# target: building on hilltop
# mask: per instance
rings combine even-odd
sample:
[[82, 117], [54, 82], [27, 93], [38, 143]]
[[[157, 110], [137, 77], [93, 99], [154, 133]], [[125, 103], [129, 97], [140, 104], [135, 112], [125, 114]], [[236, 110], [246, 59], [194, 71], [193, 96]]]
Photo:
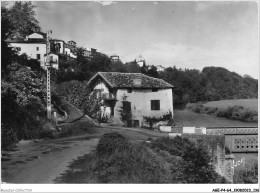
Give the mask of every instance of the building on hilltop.
[[139, 73], [130, 73], [108, 72], [99, 72], [92, 77], [88, 83], [88, 85], [93, 91], [97, 91], [98, 95], [102, 97], [103, 101], [102, 114], [106, 116], [112, 117], [118, 121], [120, 120], [120, 110], [123, 105], [128, 105], [131, 110], [132, 114], [132, 119], [130, 123], [137, 127], [145, 125], [143, 117], [146, 116], [154, 117], [154, 116], [158, 117], [169, 111], [173, 112], [173, 105], [172, 90], [173, 86], [161, 79], [150, 77], [146, 75]]
[[43, 68], [44, 68], [45, 60], [44, 58], [46, 53], [46, 34], [39, 32], [41, 33], [34, 33], [28, 36], [23, 40], [7, 40], [7, 41], [9, 44], [9, 46], [14, 48], [20, 54], [21, 54], [25, 53], [29, 58], [38, 60], [38, 61]]
[[145, 58], [144, 60], [140, 54], [138, 58], [135, 59], [137, 60], [135, 60], [140, 67], [143, 67], [145, 64]]
[[[36, 32], [38, 33], [33, 33], [26, 37], [25, 39], [21, 40], [6, 40], [9, 44], [9, 46], [14, 48], [20, 55], [25, 53], [29, 58], [38, 60], [39, 64], [40, 63], [41, 67], [45, 69], [46, 53], [46, 34], [41, 32]], [[59, 55], [67, 55], [68, 57], [75, 58], [77, 57], [76, 53], [77, 49], [76, 46], [76, 42], [72, 41], [67, 42], [66, 44], [63, 40], [55, 39], [50, 39], [50, 59], [49, 59], [51, 63], [57, 62], [59, 58]], [[58, 69], [58, 64], [56, 64], [52, 67]]]
[[118, 55], [111, 55], [110, 58], [111, 61], [114, 62], [120, 61], [120, 59]]

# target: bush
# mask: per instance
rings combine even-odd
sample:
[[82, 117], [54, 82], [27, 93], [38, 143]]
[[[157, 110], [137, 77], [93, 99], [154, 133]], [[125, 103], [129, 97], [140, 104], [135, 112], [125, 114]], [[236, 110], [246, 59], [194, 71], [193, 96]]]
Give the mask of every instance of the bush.
[[97, 147], [97, 155], [100, 156], [109, 156], [115, 152], [116, 151], [121, 152], [119, 151], [123, 151], [129, 148], [130, 144], [129, 144], [124, 136], [118, 133], [115, 132], [113, 133], [104, 134], [101, 138]]
[[96, 165], [95, 171], [97, 171], [99, 183], [164, 183], [168, 181], [169, 171], [166, 171], [161, 163], [157, 160], [155, 156], [150, 153], [146, 148], [139, 145], [133, 145], [128, 142], [125, 137], [117, 133], [111, 133], [103, 135], [97, 147], [97, 153], [98, 159]]
[[228, 107], [228, 108], [224, 110], [220, 110], [217, 114], [218, 117], [223, 117], [231, 119], [243, 121], [250, 122], [258, 122], [258, 116], [257, 118], [258, 113], [255, 111], [251, 111], [253, 110], [246, 109], [242, 106], [240, 106], [234, 105], [236, 106]]
[[8, 148], [10, 146], [18, 142], [17, 136], [16, 134], [16, 130], [9, 126], [5, 124], [1, 123], [1, 148], [4, 150]]
[[242, 170], [237, 174], [237, 178], [233, 181], [236, 183], [241, 184], [257, 184], [258, 182], [258, 164], [256, 161], [251, 167], [246, 169], [247, 170]]
[[169, 125], [169, 126], [173, 124], [174, 122], [172, 112], [169, 110], [168, 112], [159, 117], [153, 117], [145, 116], [143, 117], [145, 122], [149, 124], [150, 129], [152, 129], [155, 124], [161, 121], [167, 121], [167, 125]]
[[213, 165], [211, 163], [211, 157], [208, 152], [206, 146], [204, 145], [204, 141], [200, 140], [195, 143], [190, 141], [186, 138], [182, 138], [178, 136], [172, 139], [168, 137], [158, 139], [152, 142], [149, 146], [153, 149], [160, 151], [165, 151], [174, 156], [178, 156], [182, 157], [180, 158], [177, 163], [173, 163], [173, 166], [171, 167], [172, 179], [173, 181], [181, 183], [228, 183], [225, 179], [215, 172]]

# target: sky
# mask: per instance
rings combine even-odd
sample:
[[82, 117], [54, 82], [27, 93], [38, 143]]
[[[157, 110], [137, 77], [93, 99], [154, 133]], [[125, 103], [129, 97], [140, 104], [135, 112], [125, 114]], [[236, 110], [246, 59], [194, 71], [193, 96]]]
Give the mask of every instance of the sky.
[[217, 66], [226, 68], [231, 71], [234, 71], [241, 75], [247, 74], [255, 78], [259, 78], [259, 58], [258, 3], [254, 1], [241, 2], [237, 1], [223, 2], [217, 1], [201, 2], [189, 1], [159, 1], [155, 2], [151, 1], [129, 1], [103, 2], [85, 1], [81, 2], [63, 1], [35, 1], [37, 18], [43, 31], [51, 29], [53, 32], [53, 38], [63, 39], [65, 41], [73, 40], [77, 42], [77, 45], [87, 48], [95, 48], [99, 51], [108, 55], [118, 55], [123, 62], [132, 61], [140, 55], [145, 59], [147, 64], [154, 65], [161, 65], [165, 67], [171, 67], [175, 65], [178, 68], [185, 68], [202, 70], [204, 66]]

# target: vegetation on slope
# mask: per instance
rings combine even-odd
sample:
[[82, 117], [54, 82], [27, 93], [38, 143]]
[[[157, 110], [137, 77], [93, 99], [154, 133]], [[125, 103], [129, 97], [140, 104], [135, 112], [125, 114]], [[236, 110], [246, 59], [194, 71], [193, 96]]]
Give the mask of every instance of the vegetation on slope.
[[178, 69], [174, 65], [173, 69], [172, 67], [167, 68], [159, 74], [161, 78], [174, 85], [175, 86], [174, 93], [174, 104], [183, 103], [194, 103], [200, 101], [214, 101], [226, 99], [235, 99], [258, 98], [258, 80], [252, 78], [248, 76], [243, 77], [234, 72], [231, 72], [224, 68], [218, 67], [205, 67], [202, 71], [185, 69], [186, 70]]
[[[43, 76], [44, 72], [40, 68], [40, 66], [36, 60], [29, 60], [24, 55], [18, 56], [16, 52], [9, 47], [5, 40], [15, 37], [24, 37], [24, 35], [30, 33], [36, 29], [40, 29], [38, 23], [35, 19], [35, 14], [34, 7], [31, 3], [15, 2], [13, 6], [7, 9], [3, 4], [1, 7], [1, 27], [2, 25], [1, 34], [1, 75], [2, 79], [1, 84], [1, 114], [2, 118], [1, 127], [1, 144], [3, 149], [11, 145], [21, 139], [30, 139], [39, 137], [43, 130], [43, 126], [46, 121], [46, 108], [45, 106], [46, 102], [44, 80]], [[24, 21], [22, 27], [19, 22], [14, 22], [19, 19]]]
[[95, 152], [84, 156], [75, 161], [69, 166], [69, 170], [62, 174], [56, 181], [58, 183], [226, 183], [226, 180], [216, 173], [210, 163], [210, 158], [203, 146], [195, 144], [187, 139], [175, 138], [176, 139], [163, 138], [153, 142], [149, 146], [137, 144], [133, 144], [128, 141], [125, 136], [118, 133], [109, 133], [102, 136]]

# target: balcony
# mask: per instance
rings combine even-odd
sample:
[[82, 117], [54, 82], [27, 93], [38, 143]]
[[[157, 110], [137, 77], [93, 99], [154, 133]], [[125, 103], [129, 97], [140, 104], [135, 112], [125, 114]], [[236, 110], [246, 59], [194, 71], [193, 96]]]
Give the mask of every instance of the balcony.
[[114, 95], [111, 93], [102, 93], [101, 95], [102, 99], [107, 100], [117, 100], [115, 95]]

